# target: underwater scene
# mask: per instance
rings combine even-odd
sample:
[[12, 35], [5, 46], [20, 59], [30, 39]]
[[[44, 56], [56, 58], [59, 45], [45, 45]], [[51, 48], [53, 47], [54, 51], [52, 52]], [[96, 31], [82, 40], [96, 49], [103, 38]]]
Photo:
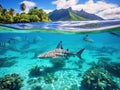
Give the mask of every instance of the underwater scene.
[[120, 90], [120, 20], [111, 20], [107, 21], [90, 21], [72, 22], [74, 21], [69, 22], [65, 22], [59, 21], [61, 22], [35, 23], [29, 23], [7, 24], [0, 24], [0, 90]]

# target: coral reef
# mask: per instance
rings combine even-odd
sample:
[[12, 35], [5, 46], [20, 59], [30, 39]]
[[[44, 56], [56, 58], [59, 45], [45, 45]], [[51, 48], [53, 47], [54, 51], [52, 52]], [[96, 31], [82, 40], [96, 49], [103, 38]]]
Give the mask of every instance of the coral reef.
[[113, 79], [113, 78], [107, 71], [102, 68], [90, 68], [90, 69], [86, 71], [83, 77], [83, 79], [81, 83], [81, 88], [85, 88], [85, 90], [120, 90], [119, 86], [118, 85]]
[[75, 84], [71, 85], [68, 85], [67, 88], [66, 86], [64, 90], [79, 90], [77, 85]]
[[41, 85], [35, 85], [37, 86], [32, 86], [31, 90], [42, 90]]
[[99, 60], [97, 64], [95, 65], [101, 67], [105, 69], [110, 73], [115, 76], [120, 77], [120, 63], [118, 62], [112, 62], [104, 60]]
[[110, 62], [105, 64], [104, 63], [104, 68], [113, 75], [118, 76], [116, 77], [120, 77], [120, 63], [114, 62]]
[[99, 62], [92, 62], [86, 63], [91, 66], [93, 67], [91, 68], [104, 68], [106, 64], [108, 64], [110, 61], [103, 59], [99, 60], [97, 61]]
[[37, 77], [41, 75], [43, 71], [43, 68], [38, 66], [35, 66], [31, 68], [30, 71], [29, 76], [32, 77]]
[[99, 61], [95, 64], [98, 66], [104, 68], [106, 64], [107, 64], [111, 61], [107, 61], [103, 59], [101, 60], [97, 60]]
[[44, 78], [45, 83], [48, 84], [54, 83], [57, 79], [54, 75], [53, 73], [47, 73], [45, 77]]
[[30, 85], [31, 85], [37, 82], [37, 80], [35, 79], [30, 79], [26, 82]]
[[20, 88], [24, 85], [22, 84], [23, 80], [19, 75], [14, 73], [15, 74], [7, 75], [3, 78], [0, 78], [0, 90], [20, 90]]

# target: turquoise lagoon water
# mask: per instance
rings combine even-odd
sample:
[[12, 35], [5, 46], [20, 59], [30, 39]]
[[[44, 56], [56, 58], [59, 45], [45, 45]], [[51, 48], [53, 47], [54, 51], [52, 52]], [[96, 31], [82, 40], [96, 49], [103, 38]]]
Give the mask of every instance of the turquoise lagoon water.
[[[113, 24], [114, 28], [98, 29], [102, 27], [92, 27], [82, 28], [84, 31], [84, 33], [79, 32], [81, 22], [53, 22], [51, 23], [42, 23], [18, 24], [8, 25], [8, 24], [0, 26], [1, 31], [0, 34], [0, 76], [1, 78], [8, 74], [10, 74], [15, 73], [20, 75], [24, 80], [23, 84], [25, 85], [19, 90], [36, 90], [32, 88], [36, 87], [34, 86], [39, 86], [44, 90], [83, 90], [85, 89], [80, 89], [81, 85], [81, 82], [85, 73], [89, 68], [100, 60], [104, 60], [107, 62], [115, 62], [120, 63], [120, 29], [119, 27], [115, 28]], [[84, 52], [82, 54], [82, 60], [80, 60], [77, 56], [73, 57], [65, 58], [67, 59], [60, 62], [62, 63], [58, 63], [52, 64], [54, 60], [46, 59], [41, 59], [37, 58], [37, 56], [51, 50], [55, 49], [57, 45], [61, 40], [63, 43], [63, 48], [65, 49], [69, 49], [69, 51], [74, 52], [78, 52], [80, 49], [85, 48]], [[43, 73], [37, 76], [31, 76], [30, 74], [30, 70], [35, 66], [41, 67], [40, 71]], [[120, 77], [117, 77], [112, 74], [113, 78], [118, 84], [119, 86], [120, 82]], [[84, 38], [87, 34], [92, 41], [93, 42], [84, 40]], [[92, 33], [92, 28], [95, 32], [97, 30], [100, 32], [96, 32]], [[91, 33], [87, 33], [89, 32], [87, 30], [91, 31]], [[81, 24], [86, 23], [85, 21]], [[116, 22], [119, 23], [116, 25], [119, 25], [120, 23]], [[109, 25], [107, 26], [111, 26], [111, 24]], [[74, 25], [71, 27], [69, 26]], [[73, 31], [76, 30], [75, 32]], [[106, 90], [108, 89], [103, 89]], [[114, 89], [109, 89], [112, 90]]]

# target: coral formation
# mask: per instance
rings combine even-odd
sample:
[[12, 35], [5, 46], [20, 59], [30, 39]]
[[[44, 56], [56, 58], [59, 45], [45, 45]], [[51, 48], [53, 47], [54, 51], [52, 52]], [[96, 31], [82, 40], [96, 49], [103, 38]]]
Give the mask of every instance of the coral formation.
[[97, 64], [96, 65], [100, 67], [102, 67], [108, 71], [110, 73], [115, 76], [120, 77], [120, 63], [118, 62], [111, 62], [104, 60], [99, 60]]
[[35, 66], [31, 68], [30, 71], [29, 76], [32, 77], [37, 77], [41, 75], [43, 71], [43, 69], [42, 68], [38, 66]]
[[84, 90], [88, 89], [86, 90], [120, 90], [119, 86], [118, 85], [113, 79], [113, 78], [107, 71], [102, 68], [90, 68], [90, 69], [86, 71], [83, 77], [83, 79], [81, 83], [83, 89], [84, 88], [86, 89]]
[[104, 63], [104, 68], [113, 75], [118, 76], [116, 77], [120, 77], [120, 63], [114, 62], [110, 62], [105, 64]]
[[26, 82], [30, 85], [31, 85], [37, 82], [37, 80], [35, 79], [30, 79]]
[[19, 75], [14, 73], [14, 74], [9, 75], [5, 75], [5, 77], [4, 78], [0, 78], [0, 90], [20, 90], [20, 88], [24, 85], [22, 84], [23, 80]]
[[67, 88], [66, 86], [64, 90], [78, 90], [78, 86], [75, 84], [71, 85], [68, 85]]

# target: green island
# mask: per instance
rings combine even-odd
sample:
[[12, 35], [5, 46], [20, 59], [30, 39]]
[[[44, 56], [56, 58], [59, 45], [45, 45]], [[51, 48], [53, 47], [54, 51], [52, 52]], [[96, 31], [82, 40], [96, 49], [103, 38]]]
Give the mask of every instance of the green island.
[[42, 9], [38, 9], [40, 8], [35, 7], [31, 9], [30, 9], [28, 13], [25, 13], [26, 7], [26, 6], [23, 2], [20, 6], [20, 8], [22, 12], [23, 13], [16, 13], [14, 9], [12, 8], [11, 8], [8, 10], [4, 8], [3, 7], [0, 3], [0, 24], [13, 23], [20, 23], [35, 22], [50, 22], [51, 21], [48, 16], [48, 14]]

